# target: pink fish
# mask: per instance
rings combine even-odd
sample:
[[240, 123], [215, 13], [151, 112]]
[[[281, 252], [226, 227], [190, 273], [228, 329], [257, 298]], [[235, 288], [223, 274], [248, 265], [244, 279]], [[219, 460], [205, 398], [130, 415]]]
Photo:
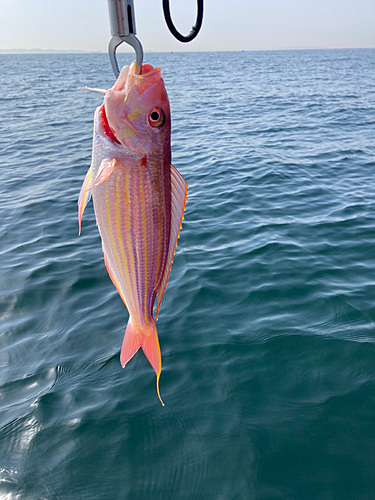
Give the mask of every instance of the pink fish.
[[156, 299], [156, 320], [168, 280], [181, 227], [186, 203], [188, 186], [178, 171], [171, 163], [170, 132], [171, 128], [170, 107], [160, 68], [154, 68], [149, 64], [143, 64], [141, 74], [136, 74], [136, 63], [129, 66], [124, 67], [112, 89], [100, 91], [104, 94], [104, 104], [95, 111], [92, 162], [82, 186], [78, 203], [79, 232], [84, 209], [92, 194], [97, 223], [101, 237], [105, 264], [109, 275], [129, 312], [129, 318], [121, 350], [120, 360], [123, 368], [141, 347], [155, 372], [157, 392], [160, 401], [159, 381], [161, 370], [161, 354], [153, 310]]

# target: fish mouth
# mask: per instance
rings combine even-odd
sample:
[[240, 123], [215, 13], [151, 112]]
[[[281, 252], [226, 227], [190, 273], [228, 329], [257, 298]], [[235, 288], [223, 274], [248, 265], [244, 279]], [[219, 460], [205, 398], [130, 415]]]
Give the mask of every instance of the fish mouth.
[[135, 91], [140, 95], [144, 93], [148, 88], [161, 80], [161, 69], [158, 67], [154, 68], [151, 64], [147, 63], [143, 64], [141, 70], [140, 74], [135, 73], [137, 66], [135, 60], [130, 66], [128, 76], [125, 85], [124, 90], [133, 89], [131, 90]]
[[123, 91], [128, 92], [131, 88], [141, 94], [149, 86], [161, 79], [161, 69], [158, 67], [154, 68], [151, 64], [147, 63], [143, 64], [139, 75], [137, 73], [138, 66], [134, 60], [130, 66], [126, 66], [122, 69], [118, 78], [110, 91]]
[[142, 67], [141, 71], [139, 75], [136, 75], [140, 78], [150, 78], [161, 73], [161, 69], [158, 67], [154, 68], [151, 64], [146, 63], [142, 65]]

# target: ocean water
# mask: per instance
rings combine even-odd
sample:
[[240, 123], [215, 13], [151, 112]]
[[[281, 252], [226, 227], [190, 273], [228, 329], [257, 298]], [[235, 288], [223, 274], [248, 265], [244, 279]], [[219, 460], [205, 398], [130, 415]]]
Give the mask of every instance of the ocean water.
[[[1, 181], [0, 186], [0, 498], [7, 500], [199, 499], [204, 500], [371, 500], [375, 493], [375, 50], [331, 50], [317, 51], [146, 54], [145, 61], [161, 66], [172, 107], [172, 160], [190, 186], [182, 233], [157, 325], [164, 363], [160, 382], [165, 408], [157, 401], [154, 372], [141, 352], [122, 370], [119, 354], [128, 314], [107, 274], [91, 202], [84, 213], [82, 236], [78, 237], [77, 196], [90, 163], [93, 113], [102, 100], [101, 95], [77, 90], [77, 86], [110, 87], [114, 81], [107, 54], [1, 55], [0, 138]], [[131, 62], [131, 54], [122, 56], [122, 64]]]

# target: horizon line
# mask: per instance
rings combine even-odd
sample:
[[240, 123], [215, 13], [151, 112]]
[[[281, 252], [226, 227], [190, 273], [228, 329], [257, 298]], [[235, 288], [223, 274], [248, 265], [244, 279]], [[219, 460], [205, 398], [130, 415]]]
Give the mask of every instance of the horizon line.
[[[321, 50], [370, 50], [375, 49], [375, 45], [374, 47], [289, 47], [273, 49], [246, 49], [224, 50], [194, 50], [190, 51], [184, 50], [145, 50], [146, 53], [186, 53], [190, 52], [193, 53], [216, 52], [241, 52], [286, 51]], [[54, 53], [99, 54], [107, 54], [107, 51], [95, 50], [69, 49], [42, 49], [38, 48], [26, 49], [22, 48], [8, 49], [0, 49], [0, 54], [23, 54]], [[127, 51], [122, 51], [119, 53], [132, 54], [131, 50]]]

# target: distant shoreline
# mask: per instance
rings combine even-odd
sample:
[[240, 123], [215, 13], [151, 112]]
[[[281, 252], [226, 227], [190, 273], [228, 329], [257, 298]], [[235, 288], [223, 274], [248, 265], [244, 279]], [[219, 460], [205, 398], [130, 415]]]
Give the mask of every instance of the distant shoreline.
[[[171, 51], [166, 51], [146, 50], [147, 53], [180, 53], [195, 52], [199, 53], [210, 52], [270, 52], [293, 51], [342, 50], [374, 50], [375, 47], [344, 47], [340, 48], [324, 47], [288, 47], [290, 48], [270, 49], [249, 49], [227, 50], [229, 51], [219, 50], [190, 51], [186, 50], [180, 51], [175, 50]], [[88, 51], [75, 49], [71, 50], [45, 49], [0, 49], [0, 54], [106, 54], [106, 51]], [[123, 53], [132, 53], [132, 49], [128, 51], [120, 51]]]
[[69, 54], [78, 53], [88, 54], [93, 53], [106, 53], [103, 51], [95, 51], [73, 50], [64, 50], [42, 49], [0, 49], [0, 54], [50, 54], [65, 53]]

